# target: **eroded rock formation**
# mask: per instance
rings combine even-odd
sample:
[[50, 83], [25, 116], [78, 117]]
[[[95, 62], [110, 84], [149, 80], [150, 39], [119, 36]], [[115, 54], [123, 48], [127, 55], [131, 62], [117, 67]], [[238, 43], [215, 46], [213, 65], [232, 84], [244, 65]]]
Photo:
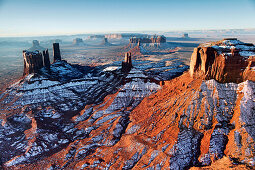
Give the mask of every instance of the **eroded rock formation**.
[[144, 38], [138, 37], [134, 37], [130, 38], [130, 43], [165, 43], [166, 41], [166, 37], [162, 35], [163, 36], [156, 36]]
[[221, 83], [228, 82], [233, 82], [238, 83], [242, 82], [246, 80], [250, 80], [255, 81], [255, 75], [253, 70], [255, 69], [255, 46], [252, 44], [244, 43], [236, 39], [224, 39], [214, 43], [209, 43], [201, 44], [199, 47], [195, 48], [191, 58], [190, 65], [190, 72], [191, 76], [195, 76], [199, 74], [204, 74], [206, 77], [206, 79], [214, 79]]
[[79, 45], [77, 46], [81, 45], [84, 45], [84, 43], [82, 39], [80, 38], [75, 38], [73, 41], [74, 46], [75, 45]]
[[108, 42], [108, 38], [103, 38], [101, 45], [106, 46], [111, 46], [112, 44]]
[[24, 66], [24, 70], [23, 75], [25, 75], [33, 73], [38, 73], [39, 71], [43, 66], [43, 59], [42, 55], [39, 51], [35, 51], [31, 52], [25, 50], [24, 52], [23, 50]]
[[47, 49], [43, 51], [43, 56], [44, 66], [48, 68], [50, 67], [50, 60], [49, 56], [48, 49]]
[[132, 64], [131, 53], [125, 53], [125, 58], [123, 62], [122, 63], [122, 72], [127, 73], [131, 70], [132, 66]]
[[[48, 49], [47, 49], [43, 51], [43, 54], [40, 52], [36, 50], [37, 51], [29, 51], [25, 50], [23, 51], [24, 65], [24, 70], [23, 75], [25, 75], [33, 73], [39, 73], [41, 68], [45, 67], [44, 66], [49, 70], [51, 63], [50, 65], [50, 60], [49, 56]], [[54, 62], [59, 61], [61, 61], [61, 59], [59, 47], [59, 43], [53, 43], [53, 48]]]
[[183, 38], [189, 38], [188, 33], [184, 33], [182, 37]]
[[53, 43], [53, 52], [54, 62], [59, 61], [61, 61], [60, 49], [59, 48], [59, 43]]
[[41, 51], [45, 50], [45, 48], [41, 46], [40, 45], [38, 40], [33, 40], [32, 43], [32, 47], [27, 50], [30, 51], [37, 51], [35, 50]]

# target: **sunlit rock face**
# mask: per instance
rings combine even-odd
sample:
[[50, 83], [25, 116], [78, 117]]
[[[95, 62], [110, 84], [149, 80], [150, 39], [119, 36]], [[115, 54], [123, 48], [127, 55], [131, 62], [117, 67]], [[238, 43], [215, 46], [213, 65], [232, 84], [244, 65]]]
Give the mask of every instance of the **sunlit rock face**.
[[195, 73], [201, 71], [205, 75], [207, 79], [214, 79], [220, 82], [234, 82], [238, 83], [242, 82], [246, 80], [250, 80], [255, 81], [255, 46], [252, 44], [244, 43], [236, 39], [223, 39], [223, 40], [216, 42], [201, 44], [199, 47], [195, 48], [191, 58], [190, 67], [190, 72], [191, 76], [197, 75]]

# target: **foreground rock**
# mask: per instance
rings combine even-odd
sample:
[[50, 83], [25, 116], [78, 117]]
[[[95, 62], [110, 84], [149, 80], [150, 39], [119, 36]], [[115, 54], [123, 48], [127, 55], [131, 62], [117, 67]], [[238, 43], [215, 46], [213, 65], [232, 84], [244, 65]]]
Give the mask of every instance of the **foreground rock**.
[[[30, 74], [23, 79], [12, 86], [1, 96], [0, 103], [1, 123], [0, 128], [1, 156], [1, 160], [5, 167], [27, 167], [27, 162], [38, 167], [37, 162], [44, 158], [49, 159], [51, 155], [65, 150], [64, 148], [71, 146], [76, 142], [77, 147], [71, 147], [69, 152], [62, 158], [68, 162], [60, 166], [67, 167], [74, 160], [81, 160], [92, 153], [98, 148], [105, 146], [113, 146], [119, 141], [126, 128], [129, 123], [129, 114], [141, 101], [145, 97], [160, 89], [159, 82], [148, 77], [141, 71], [134, 68], [128, 73], [123, 73], [120, 69], [113, 71], [104, 72], [96, 68], [84, 67], [76, 65], [71, 65], [64, 61], [57, 61], [50, 65], [49, 69], [43, 67], [38, 73]], [[48, 166], [53, 166], [50, 161]], [[110, 95], [105, 99], [106, 95]]]

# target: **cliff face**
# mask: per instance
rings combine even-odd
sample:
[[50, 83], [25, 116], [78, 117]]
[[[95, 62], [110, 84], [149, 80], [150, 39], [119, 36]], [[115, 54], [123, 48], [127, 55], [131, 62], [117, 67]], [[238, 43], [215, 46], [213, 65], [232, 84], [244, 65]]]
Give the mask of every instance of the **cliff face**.
[[31, 52], [27, 51], [23, 51], [24, 66], [24, 70], [23, 75], [34, 73], [38, 73], [39, 71], [43, 66], [43, 59], [42, 54], [38, 51]]
[[205, 75], [207, 79], [214, 79], [221, 83], [228, 82], [234, 82], [238, 83], [242, 82], [246, 80], [250, 80], [255, 81], [255, 75], [254, 71], [255, 67], [255, 45], [251, 44], [244, 43], [236, 39], [225, 39], [214, 43], [210, 43], [202, 44], [197, 48], [195, 48], [191, 58], [190, 67], [190, 72], [191, 76], [196, 76], [199, 72]]

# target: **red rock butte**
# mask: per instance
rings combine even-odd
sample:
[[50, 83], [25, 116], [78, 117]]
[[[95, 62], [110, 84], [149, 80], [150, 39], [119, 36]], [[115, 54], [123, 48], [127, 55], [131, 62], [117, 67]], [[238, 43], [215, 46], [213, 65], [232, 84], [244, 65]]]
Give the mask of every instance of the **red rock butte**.
[[[43, 54], [39, 51], [38, 50], [34, 51], [30, 51], [24, 50], [23, 52], [24, 66], [24, 70], [23, 75], [27, 75], [33, 73], [38, 73], [42, 67], [50, 68], [50, 61], [49, 56], [48, 49], [47, 49], [43, 51]], [[61, 61], [60, 49], [59, 48], [59, 43], [53, 43], [53, 52], [54, 62], [59, 61]]]
[[190, 66], [190, 74], [192, 77], [200, 75], [204, 75], [206, 79], [214, 79], [221, 83], [232, 82], [238, 83], [242, 82], [246, 80], [250, 80], [255, 81], [255, 71], [254, 73], [255, 65], [255, 47], [253, 44], [241, 42], [235, 38], [228, 38], [220, 41], [202, 44], [196, 48], [195, 48], [193, 53], [191, 57]]

